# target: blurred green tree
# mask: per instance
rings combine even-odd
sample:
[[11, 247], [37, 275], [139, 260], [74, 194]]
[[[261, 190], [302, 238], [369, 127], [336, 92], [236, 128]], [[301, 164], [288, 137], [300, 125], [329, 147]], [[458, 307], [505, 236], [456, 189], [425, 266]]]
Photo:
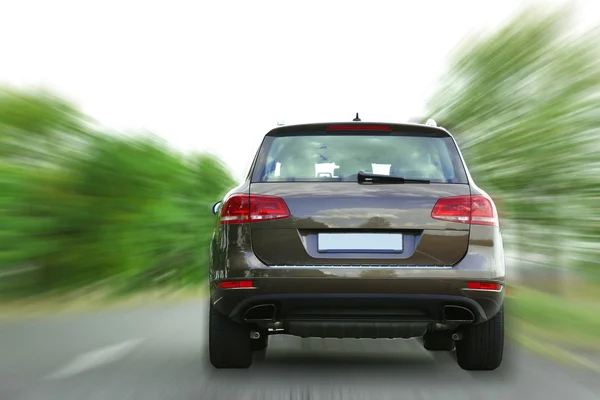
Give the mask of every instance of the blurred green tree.
[[[92, 121], [62, 99], [43, 92], [0, 91], [0, 247], [0, 287], [5, 295], [19, 295], [79, 288], [94, 284], [110, 282], [122, 289], [134, 289], [167, 283], [179, 285], [200, 283], [206, 274], [208, 247], [214, 222], [209, 206], [235, 183], [222, 163], [211, 155], [199, 154], [184, 156], [170, 149], [166, 143], [150, 135], [119, 135], [100, 131]], [[2, 271], [16, 271], [13, 278], [2, 278]], [[20, 275], [19, 270], [29, 271]]]
[[532, 8], [525, 9], [496, 31], [468, 38], [452, 55], [449, 68], [429, 103], [430, 114], [456, 134], [475, 179], [494, 196], [500, 196], [507, 217], [519, 226], [515, 242], [531, 252], [547, 256], [547, 266], [574, 266], [596, 271], [600, 263], [594, 255], [600, 232], [600, 211], [595, 205], [600, 198], [599, 138], [600, 96], [600, 36], [597, 29], [579, 33], [574, 32], [575, 10], [571, 5], [545, 12]]

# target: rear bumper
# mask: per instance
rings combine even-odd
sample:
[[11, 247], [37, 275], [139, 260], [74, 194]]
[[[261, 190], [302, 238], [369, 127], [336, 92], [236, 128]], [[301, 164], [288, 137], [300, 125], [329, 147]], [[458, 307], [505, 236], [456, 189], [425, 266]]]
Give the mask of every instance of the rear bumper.
[[[498, 312], [504, 301], [505, 269], [502, 239], [498, 228], [472, 226], [468, 251], [460, 262], [451, 266], [345, 266], [341, 265], [319, 266], [267, 266], [252, 253], [250, 242], [228, 240], [224, 241], [214, 240], [211, 255], [210, 279], [211, 299], [217, 310], [231, 318], [240, 320], [247, 309], [255, 305], [270, 302], [278, 305], [278, 318], [285, 320], [297, 318], [320, 320], [342, 318], [371, 321], [376, 320], [435, 323], [443, 321], [442, 311], [444, 306], [451, 305], [467, 308], [474, 316], [474, 322], [478, 323], [490, 319]], [[252, 280], [254, 289], [218, 289], [215, 284], [220, 280]], [[502, 291], [466, 290], [469, 281], [493, 282], [502, 284]], [[245, 239], [249, 235], [239, 235]]]
[[[275, 310], [274, 321], [345, 321], [423, 323], [459, 323], [448, 318], [448, 306], [465, 309], [472, 314], [472, 321], [462, 320], [462, 323], [481, 323], [494, 316], [499, 310], [504, 300], [504, 287], [499, 291], [477, 291], [465, 289], [468, 281], [439, 279], [369, 279], [304, 278], [254, 278], [252, 289], [218, 289], [215, 285], [211, 285], [211, 300], [218, 311], [237, 321], [244, 321], [245, 314], [251, 308], [258, 305], [274, 305]], [[504, 281], [496, 280], [500, 284]]]

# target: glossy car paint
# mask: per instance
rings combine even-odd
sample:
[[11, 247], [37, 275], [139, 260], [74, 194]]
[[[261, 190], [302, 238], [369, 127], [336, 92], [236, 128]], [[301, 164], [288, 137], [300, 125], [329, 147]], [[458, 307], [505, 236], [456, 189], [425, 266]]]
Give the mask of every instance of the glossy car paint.
[[[495, 316], [503, 303], [504, 291], [483, 291], [466, 289], [468, 281], [484, 281], [505, 283], [505, 269], [502, 239], [499, 227], [463, 224], [436, 220], [431, 217], [431, 210], [439, 197], [487, 194], [474, 183], [465, 165], [466, 184], [396, 184], [360, 185], [355, 182], [294, 182], [262, 183], [252, 182], [253, 170], [245, 181], [225, 195], [223, 202], [235, 194], [258, 194], [280, 196], [286, 201], [292, 215], [289, 219], [238, 225], [218, 225], [218, 217], [211, 245], [209, 272], [211, 300], [219, 311], [237, 320], [249, 305], [289, 298], [326, 298], [333, 296], [342, 299], [363, 298], [360, 296], [385, 296], [403, 306], [415, 304], [425, 297], [437, 296], [442, 304], [457, 304], [464, 300], [478, 308], [476, 323]], [[405, 250], [400, 254], [343, 254], [317, 253], [316, 248], [316, 233], [334, 231], [339, 232], [402, 232], [405, 236]], [[221, 279], [252, 279], [253, 289], [217, 289], [215, 283]], [[451, 135], [443, 129], [419, 125], [387, 125], [394, 128], [430, 134]], [[269, 135], [285, 134], [325, 128], [328, 124], [284, 127], [271, 131]]]

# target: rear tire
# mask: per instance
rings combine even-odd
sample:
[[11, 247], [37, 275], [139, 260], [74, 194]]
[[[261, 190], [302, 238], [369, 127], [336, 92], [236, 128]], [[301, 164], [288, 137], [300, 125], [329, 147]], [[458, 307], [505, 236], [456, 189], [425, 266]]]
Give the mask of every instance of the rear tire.
[[468, 326], [463, 332], [463, 338], [456, 343], [456, 351], [457, 361], [460, 367], [465, 370], [494, 370], [501, 365], [503, 356], [504, 338], [504, 307], [502, 306], [497, 314], [489, 320], [480, 324]]
[[426, 350], [431, 351], [450, 351], [454, 350], [455, 346], [454, 340], [452, 338], [450, 333], [446, 332], [429, 332], [423, 336], [423, 345]]
[[211, 302], [209, 314], [209, 356], [211, 364], [217, 368], [248, 368], [252, 363], [252, 345], [250, 335], [250, 329], [248, 325], [235, 322], [215, 309]]

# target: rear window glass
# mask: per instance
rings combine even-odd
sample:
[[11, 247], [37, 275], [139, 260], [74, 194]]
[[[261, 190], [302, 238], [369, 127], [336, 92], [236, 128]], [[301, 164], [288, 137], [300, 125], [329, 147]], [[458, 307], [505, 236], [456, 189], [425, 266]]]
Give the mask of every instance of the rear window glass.
[[355, 135], [330, 135], [317, 134], [297, 136], [266, 137], [254, 167], [253, 182], [318, 181], [356, 181], [358, 171], [377, 174], [403, 177], [409, 179], [426, 179], [436, 183], [467, 183], [465, 172], [454, 142], [450, 137], [440, 137], [405, 135], [371, 135], [367, 136]]

